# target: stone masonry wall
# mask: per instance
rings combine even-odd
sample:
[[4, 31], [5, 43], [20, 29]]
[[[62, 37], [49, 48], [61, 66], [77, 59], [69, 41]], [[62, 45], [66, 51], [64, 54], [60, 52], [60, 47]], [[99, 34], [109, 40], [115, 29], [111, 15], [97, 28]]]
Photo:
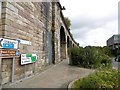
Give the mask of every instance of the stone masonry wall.
[[[31, 42], [33, 44], [29, 45], [23, 44], [19, 44], [19, 52], [20, 54], [25, 53], [36, 53], [38, 57], [38, 59], [35, 63], [26, 65], [21, 65], [20, 62], [20, 57], [17, 57], [16, 56], [14, 66], [15, 64], [14, 73], [14, 77], [15, 81], [25, 78], [40, 72], [42, 70], [47, 66], [53, 63], [52, 60], [53, 59], [52, 56], [52, 31], [51, 33], [52, 25], [52, 3], [50, 2], [3, 2], [2, 5], [2, 19], [0, 20], [0, 24], [2, 28], [0, 31], [0, 37], [17, 40], [18, 39], [26, 40]], [[54, 40], [55, 48], [55, 63], [60, 62], [61, 60], [60, 39], [60, 30], [61, 26], [63, 26], [62, 20], [60, 14], [60, 7], [59, 7], [56, 2], [55, 7], [55, 42]], [[12, 81], [12, 58], [7, 58], [9, 59], [2, 59], [2, 83], [4, 84]]]
[[[51, 9], [51, 3], [49, 3], [49, 10], [48, 8], [49, 13], [49, 17], [45, 16], [46, 14], [45, 10], [46, 10], [44, 3], [28, 2], [3, 2], [2, 5], [2, 33], [0, 30], [2, 37], [10, 39], [19, 39], [26, 40], [32, 42], [32, 45], [28, 45], [22, 44], [19, 45], [19, 50], [20, 54], [23, 53], [35, 53], [38, 55], [38, 59], [36, 63], [35, 64], [21, 65], [20, 64], [20, 57], [16, 58], [15, 63], [15, 69], [14, 67], [15, 73], [15, 81], [29, 76], [33, 74], [33, 73], [37, 73], [43, 69], [48, 62], [49, 64], [48, 50], [47, 52], [48, 44], [45, 42], [47, 42], [49, 37], [47, 37], [48, 33], [48, 31], [50, 35], [51, 29], [51, 14], [52, 7]], [[11, 68], [12, 63], [12, 59], [3, 59], [2, 62], [2, 74], [3, 84], [11, 81], [11, 74], [12, 66]]]
[[55, 4], [55, 16], [56, 14], [55, 21], [55, 54], [56, 58], [55, 56], [56, 63], [57, 62], [61, 61], [60, 56], [60, 26], [61, 28], [60, 19], [60, 6], [59, 8], [57, 4]]

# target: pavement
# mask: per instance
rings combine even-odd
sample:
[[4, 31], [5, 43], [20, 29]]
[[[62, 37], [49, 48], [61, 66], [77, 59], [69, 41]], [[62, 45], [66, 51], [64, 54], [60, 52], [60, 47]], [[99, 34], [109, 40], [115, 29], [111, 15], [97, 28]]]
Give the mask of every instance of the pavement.
[[118, 65], [119, 67], [120, 62], [116, 61], [115, 62], [115, 57], [111, 58], [112, 60], [112, 67], [117, 70], [118, 70]]
[[35, 75], [32, 77], [25, 79], [21, 80], [23, 81], [17, 82], [10, 84], [3, 85], [3, 88], [67, 88], [68, 84], [72, 81], [76, 79], [81, 78], [87, 76], [95, 71], [96, 70], [82, 68], [69, 65], [68, 66], [68, 61], [66, 60], [61, 61], [59, 64], [54, 65], [48, 69], [44, 71], [37, 75]]

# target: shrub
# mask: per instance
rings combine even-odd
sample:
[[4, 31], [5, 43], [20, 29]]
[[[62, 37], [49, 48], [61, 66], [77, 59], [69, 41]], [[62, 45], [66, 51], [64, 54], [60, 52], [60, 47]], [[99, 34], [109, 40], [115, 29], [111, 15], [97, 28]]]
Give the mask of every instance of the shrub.
[[89, 76], [78, 80], [73, 84], [72, 88], [78, 88], [82, 89], [87, 88], [85, 90], [88, 88], [88, 89], [92, 88], [92, 90], [95, 90], [99, 88], [99, 89], [102, 88], [109, 88], [107, 89], [112, 88], [113, 89], [118, 88], [118, 84], [119, 86], [118, 81], [119, 76], [120, 78], [120, 72], [119, 74], [117, 70], [109, 69], [110, 70], [106, 69], [102, 69], [104, 70], [99, 70], [99, 71], [93, 74], [89, 75]]
[[105, 54], [103, 50], [95, 47], [93, 47], [87, 46], [89, 47], [81, 48], [83, 47], [78, 48], [74, 47], [74, 48], [69, 49], [69, 53], [71, 62], [73, 65], [77, 65], [87, 68], [94, 68], [105, 67], [109, 66], [110, 67], [111, 66], [111, 62], [108, 56], [108, 55]]
[[79, 48], [70, 48], [69, 50], [70, 54], [69, 52], [70, 56], [71, 63], [74, 65], [76, 65], [80, 62], [78, 62], [79, 60], [78, 55], [79, 57]]

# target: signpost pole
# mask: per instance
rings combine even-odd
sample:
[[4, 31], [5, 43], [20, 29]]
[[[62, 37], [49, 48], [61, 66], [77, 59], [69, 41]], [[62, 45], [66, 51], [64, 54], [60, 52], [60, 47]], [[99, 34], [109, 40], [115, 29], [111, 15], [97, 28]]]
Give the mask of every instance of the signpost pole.
[[24, 78], [26, 78], [26, 65], [24, 65]]
[[1, 63], [2, 58], [6, 58], [11, 57], [13, 58], [12, 65], [12, 74], [11, 81], [14, 82], [14, 70], [15, 68], [14, 67], [16, 53], [18, 56], [18, 52], [16, 52], [16, 49], [18, 49], [18, 41], [14, 40], [7, 39], [3, 38], [0, 38], [0, 89], [2, 86], [2, 74], [1, 76], [2, 72], [2, 69], [1, 71], [2, 65], [1, 66], [2, 61]]
[[14, 69], [15, 57], [13, 57], [12, 68], [12, 82], [14, 82]]
[[35, 74], [35, 62], [33, 62], [33, 74]]
[[0, 90], [2, 89], [2, 72], [1, 68], [2, 64], [2, 58], [0, 58]]

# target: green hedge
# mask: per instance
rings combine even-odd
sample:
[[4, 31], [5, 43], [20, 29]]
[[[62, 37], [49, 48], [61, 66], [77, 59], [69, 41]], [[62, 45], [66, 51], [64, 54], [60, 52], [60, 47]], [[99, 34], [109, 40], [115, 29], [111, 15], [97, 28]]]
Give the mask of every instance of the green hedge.
[[69, 64], [75, 65], [79, 65], [86, 68], [98, 68], [106, 66], [105, 67], [107, 66], [108, 68], [108, 66], [111, 67], [111, 60], [110, 60], [108, 55], [106, 55], [102, 49], [94, 47], [88, 47], [84, 48], [80, 47], [80, 48], [75, 47], [70, 49], [69, 50], [70, 61], [71, 63]]
[[90, 75], [87, 77], [77, 80], [72, 86], [72, 88], [79, 88], [81, 90], [85, 89], [86, 90], [88, 89], [89, 90], [89, 89], [94, 90], [99, 90], [101, 88], [106, 88], [110, 89], [111, 88], [115, 90], [118, 88], [119, 82], [118, 84], [119, 80], [118, 78], [120, 78], [120, 72], [119, 74], [117, 70], [109, 69], [104, 70], [106, 69], [102, 70], [101, 70], [95, 73]]

